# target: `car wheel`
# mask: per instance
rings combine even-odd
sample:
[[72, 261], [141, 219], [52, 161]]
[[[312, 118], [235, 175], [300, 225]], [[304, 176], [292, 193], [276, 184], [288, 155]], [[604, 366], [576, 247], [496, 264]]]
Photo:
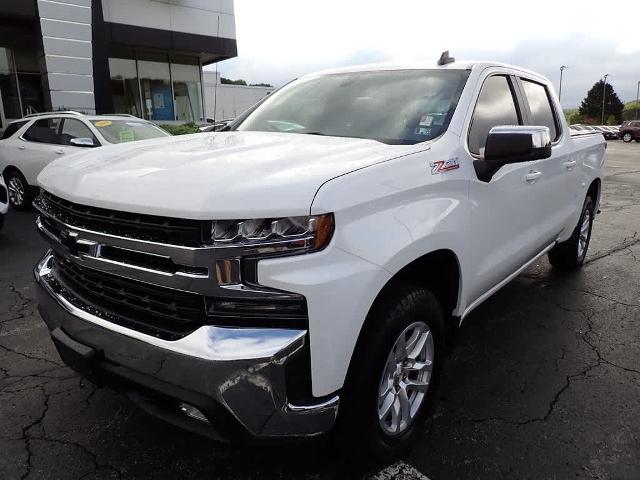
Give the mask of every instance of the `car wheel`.
[[628, 132], [627, 132], [622, 135], [622, 140], [627, 143], [632, 141], [632, 135]]
[[29, 186], [23, 175], [18, 170], [12, 170], [5, 174], [5, 179], [9, 196], [9, 202], [12, 207], [17, 210], [24, 210], [30, 207], [31, 201], [31, 196]]
[[564, 242], [558, 244], [551, 249], [548, 254], [549, 261], [553, 267], [565, 270], [575, 270], [583, 265], [589, 245], [594, 217], [594, 205], [591, 197], [587, 197], [584, 203], [580, 219], [570, 238]]
[[434, 397], [445, 348], [444, 327], [444, 316], [440, 304], [434, 295], [426, 289], [398, 283], [392, 294], [377, 302], [369, 316], [357, 345], [341, 397], [340, 411], [336, 428], [336, 437], [343, 453], [367, 465], [390, 460], [409, 449], [414, 438], [422, 430], [429, 405]]

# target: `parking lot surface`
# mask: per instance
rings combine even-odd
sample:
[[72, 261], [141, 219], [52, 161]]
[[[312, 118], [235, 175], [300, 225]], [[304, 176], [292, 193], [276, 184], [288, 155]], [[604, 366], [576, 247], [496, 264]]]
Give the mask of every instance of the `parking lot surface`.
[[[380, 472], [365, 473], [373, 478], [415, 479], [421, 472], [432, 480], [450, 478], [593, 478], [640, 479], [640, 143], [609, 142], [604, 192], [586, 265], [580, 273], [556, 274], [544, 257], [476, 310], [457, 333], [438, 398], [424, 436], [404, 461]], [[243, 447], [223, 445], [174, 428], [136, 409], [126, 399], [106, 389], [96, 389], [63, 365], [38, 314], [31, 270], [46, 248], [35, 231], [33, 212], [10, 212], [0, 238], [0, 479], [220, 478], [225, 479], [337, 479], [362, 476], [348, 470], [331, 449], [331, 438], [281, 445]]]

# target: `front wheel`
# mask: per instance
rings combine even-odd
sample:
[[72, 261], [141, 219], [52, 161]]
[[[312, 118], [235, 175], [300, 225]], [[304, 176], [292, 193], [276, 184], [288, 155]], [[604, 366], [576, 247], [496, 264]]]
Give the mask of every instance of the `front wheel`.
[[17, 210], [25, 210], [31, 205], [31, 196], [28, 183], [22, 174], [19, 171], [13, 170], [6, 174], [5, 178], [9, 196], [9, 202], [12, 207]]
[[632, 141], [632, 137], [631, 133], [627, 132], [622, 135], [622, 140], [627, 143]]
[[553, 267], [565, 270], [573, 270], [581, 267], [584, 263], [590, 240], [594, 215], [594, 205], [591, 197], [587, 197], [584, 203], [580, 219], [570, 238], [564, 242], [558, 244], [551, 249], [548, 254], [549, 261]]
[[424, 288], [398, 284], [389, 295], [375, 306], [368, 319], [355, 351], [342, 395], [336, 435], [344, 453], [365, 463], [390, 460], [399, 454], [409, 449], [413, 440], [423, 427], [425, 417], [436, 388], [444, 350], [444, 316], [437, 298]]

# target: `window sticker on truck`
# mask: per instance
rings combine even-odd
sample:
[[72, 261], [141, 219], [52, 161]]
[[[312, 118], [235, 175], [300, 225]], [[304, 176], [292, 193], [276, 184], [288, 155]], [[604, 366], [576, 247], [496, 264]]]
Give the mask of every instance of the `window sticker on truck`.
[[429, 164], [431, 168], [431, 174], [434, 175], [444, 173], [449, 171], [454, 170], [459, 168], [459, 161], [457, 157], [450, 159], [446, 160], [442, 160], [431, 162]]

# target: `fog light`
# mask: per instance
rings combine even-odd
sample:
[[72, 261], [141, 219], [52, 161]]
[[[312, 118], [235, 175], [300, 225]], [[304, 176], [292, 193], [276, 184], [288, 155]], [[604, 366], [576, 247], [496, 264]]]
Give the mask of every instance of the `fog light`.
[[202, 422], [209, 423], [208, 419], [204, 415], [200, 410], [193, 406], [185, 403], [180, 403], [179, 408], [182, 413], [192, 418]]

